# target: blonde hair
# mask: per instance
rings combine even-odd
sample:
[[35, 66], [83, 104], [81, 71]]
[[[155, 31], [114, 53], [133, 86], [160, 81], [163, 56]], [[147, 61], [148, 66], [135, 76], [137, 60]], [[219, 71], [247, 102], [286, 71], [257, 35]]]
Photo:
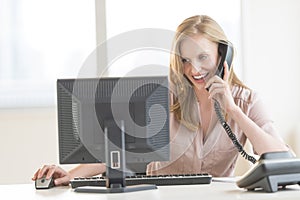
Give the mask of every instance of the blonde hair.
[[[200, 34], [209, 40], [213, 42], [220, 43], [227, 43], [229, 42], [224, 32], [218, 23], [208, 16], [204, 15], [197, 15], [186, 19], [178, 26], [173, 42], [171, 55], [170, 60], [170, 76], [171, 88], [174, 95], [172, 104], [170, 109], [174, 114], [176, 118], [180, 123], [184, 125], [189, 129], [193, 131], [197, 130], [201, 126], [199, 120], [199, 114], [194, 112], [194, 106], [197, 100], [194, 91], [193, 87], [190, 83], [184, 76], [184, 72], [183, 65], [181, 60], [180, 51], [180, 47], [181, 43], [185, 38]], [[229, 82], [230, 86], [237, 85], [247, 88], [237, 77], [234, 72], [231, 66], [229, 74]]]

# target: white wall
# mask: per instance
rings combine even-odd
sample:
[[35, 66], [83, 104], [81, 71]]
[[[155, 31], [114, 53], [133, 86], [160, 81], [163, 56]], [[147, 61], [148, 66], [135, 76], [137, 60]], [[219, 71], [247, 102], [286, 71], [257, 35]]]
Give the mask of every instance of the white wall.
[[[296, 0], [243, 0], [243, 46], [244, 79], [246, 83], [260, 92], [266, 103], [271, 109], [274, 119], [281, 134], [296, 151], [300, 152], [299, 143], [297, 147], [294, 142], [299, 141], [300, 129], [300, 91], [298, 88], [300, 81], [298, 77], [300, 74], [300, 56], [297, 55], [300, 51], [300, 24], [297, 19], [300, 19], [300, 1]], [[58, 164], [58, 158], [56, 108], [50, 108], [20, 109], [14, 109], [0, 110], [0, 124], [1, 136], [0, 155], [1, 159], [0, 172], [0, 184], [19, 183], [29, 183], [32, 176], [36, 169], [43, 164]], [[289, 135], [294, 135], [296, 139], [290, 140]]]
[[58, 153], [57, 149], [56, 112], [54, 108], [38, 108], [34, 109], [20, 109], [0, 110], [0, 124], [1, 136], [0, 155], [1, 159], [0, 174], [0, 184], [17, 183], [22, 183], [29, 182], [35, 170], [43, 164], [52, 163], [56, 163], [58, 159], [57, 158]]
[[[244, 52], [243, 56], [244, 66], [244, 79], [248, 85], [257, 90], [265, 101], [273, 116], [279, 132], [286, 140], [290, 145], [294, 146], [295, 151], [300, 152], [299, 144], [297, 147], [294, 143], [300, 139], [300, 87], [300, 55], [300, 25], [299, 21], [300, 17], [300, 1], [296, 0], [243, 0], [243, 10], [242, 14], [243, 18], [243, 42]], [[295, 136], [292, 141], [290, 136]]]
[[[17, 109], [10, 109], [0, 110], [0, 125], [1, 135], [0, 156], [1, 160], [0, 171], [0, 184], [23, 183], [31, 183], [31, 177], [38, 168], [45, 164], [58, 164], [57, 119], [56, 108], [52, 107], [50, 108], [39, 108]], [[64, 167], [68, 169], [75, 166], [73, 165], [65, 165]]]

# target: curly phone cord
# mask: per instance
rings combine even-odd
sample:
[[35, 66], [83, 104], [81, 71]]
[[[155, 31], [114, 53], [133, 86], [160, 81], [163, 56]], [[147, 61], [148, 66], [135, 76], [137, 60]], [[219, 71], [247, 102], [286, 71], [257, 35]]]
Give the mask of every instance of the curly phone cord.
[[244, 150], [242, 145], [241, 145], [236, 137], [236, 136], [232, 131], [230, 127], [225, 120], [224, 116], [223, 116], [221, 108], [219, 103], [215, 98], [214, 101], [214, 108], [218, 119], [221, 124], [225, 130], [231, 140], [242, 156], [243, 157], [248, 160], [254, 164], [256, 163], [256, 159], [252, 156], [251, 156]]

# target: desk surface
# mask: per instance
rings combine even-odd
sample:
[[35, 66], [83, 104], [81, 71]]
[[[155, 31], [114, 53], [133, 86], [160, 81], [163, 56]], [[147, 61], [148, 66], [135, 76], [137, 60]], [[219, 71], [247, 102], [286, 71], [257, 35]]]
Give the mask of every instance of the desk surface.
[[57, 187], [46, 190], [35, 190], [34, 184], [1, 185], [0, 186], [0, 193], [1, 199], [22, 199], [20, 200], [28, 199], [32, 200], [47, 199], [55, 199], [74, 200], [78, 199], [101, 200], [112, 200], [116, 199], [125, 200], [157, 200], [155, 199], [164, 200], [189, 200], [198, 199], [196, 200], [205, 199], [227, 200], [241, 199], [249, 200], [270, 199], [275, 200], [279, 199], [290, 200], [300, 200], [300, 187], [297, 185], [288, 186], [285, 190], [280, 190], [275, 193], [266, 193], [259, 191], [254, 192], [252, 191], [249, 192], [236, 186], [235, 183], [221, 182], [212, 182], [211, 184], [199, 185], [166, 186], [159, 186], [158, 189], [134, 192], [129, 193], [109, 194], [76, 193], [69, 187]]

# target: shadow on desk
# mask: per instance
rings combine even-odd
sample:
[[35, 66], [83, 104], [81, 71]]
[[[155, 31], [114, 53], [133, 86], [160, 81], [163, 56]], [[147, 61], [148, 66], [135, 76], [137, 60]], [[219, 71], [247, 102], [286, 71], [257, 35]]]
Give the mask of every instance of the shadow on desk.
[[48, 189], [44, 189], [36, 190], [34, 187], [35, 192], [37, 196], [45, 197], [49, 197], [51, 195], [52, 197], [56, 197], [55, 196], [59, 198], [62, 196], [64, 196], [64, 193], [66, 193], [70, 192], [71, 188], [70, 186], [58, 186]]

